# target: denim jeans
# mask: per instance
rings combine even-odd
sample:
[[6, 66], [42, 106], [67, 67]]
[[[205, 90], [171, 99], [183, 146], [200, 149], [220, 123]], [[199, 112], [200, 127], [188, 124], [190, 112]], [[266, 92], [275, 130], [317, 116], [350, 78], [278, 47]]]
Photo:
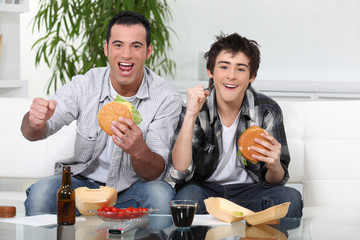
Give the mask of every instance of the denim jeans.
[[210, 197], [220, 197], [225, 198], [237, 204], [256, 212], [261, 211], [273, 206], [286, 202], [291, 202], [287, 216], [288, 217], [301, 218], [303, 206], [301, 195], [296, 189], [284, 186], [276, 186], [269, 188], [265, 188], [259, 184], [237, 184], [223, 185], [212, 183], [199, 183], [191, 181], [181, 186], [177, 187], [177, 192], [174, 199], [183, 199], [194, 200], [198, 202], [196, 214], [207, 214], [206, 207], [203, 200]]
[[[169, 204], [175, 194], [175, 190], [165, 181], [146, 181], [139, 179], [130, 187], [122, 192], [118, 193], [117, 200], [115, 207], [121, 208], [125, 208], [130, 206], [134, 207], [159, 208], [160, 210], [153, 213], [164, 214], [170, 214], [170, 208]], [[57, 214], [57, 192], [60, 187], [62, 180], [62, 175], [54, 175], [43, 178], [30, 186], [26, 191], [27, 198], [24, 203], [27, 216], [42, 214]], [[91, 189], [99, 188], [100, 184], [84, 179], [80, 179], [75, 177], [71, 177], [72, 186], [75, 189], [79, 187], [87, 187]], [[78, 215], [80, 214], [76, 209]]]

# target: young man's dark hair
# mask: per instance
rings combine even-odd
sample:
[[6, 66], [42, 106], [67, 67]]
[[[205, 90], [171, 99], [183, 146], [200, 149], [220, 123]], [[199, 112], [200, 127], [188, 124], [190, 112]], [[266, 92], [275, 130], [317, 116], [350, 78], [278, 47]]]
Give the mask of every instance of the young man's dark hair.
[[122, 25], [126, 25], [129, 26], [138, 24], [143, 25], [146, 30], [146, 43], [148, 48], [151, 42], [151, 29], [149, 21], [142, 15], [138, 13], [134, 12], [126, 11], [124, 11], [117, 14], [110, 20], [108, 25], [107, 27], [107, 31], [106, 40], [109, 45], [109, 40], [111, 36], [111, 30], [114, 24]]
[[[221, 34], [218, 36], [216, 36], [216, 42], [212, 44], [210, 50], [204, 54], [207, 61], [206, 67], [212, 75], [213, 73], [216, 59], [220, 52], [224, 50], [234, 55], [238, 54], [240, 52], [244, 53], [248, 57], [250, 61], [250, 78], [257, 75], [257, 72], [259, 68], [260, 62], [260, 54], [259, 45], [256, 41], [247, 39], [248, 38], [243, 37], [236, 33], [228, 35]], [[213, 87], [213, 79], [209, 79], [209, 89], [211, 90]]]

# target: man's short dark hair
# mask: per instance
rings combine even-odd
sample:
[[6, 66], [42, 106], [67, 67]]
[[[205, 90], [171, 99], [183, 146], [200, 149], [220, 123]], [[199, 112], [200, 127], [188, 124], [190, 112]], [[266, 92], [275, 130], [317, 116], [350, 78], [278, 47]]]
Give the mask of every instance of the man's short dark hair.
[[118, 13], [109, 21], [109, 23], [107, 29], [107, 33], [106, 38], [107, 44], [109, 44], [109, 40], [111, 36], [111, 29], [115, 24], [120, 25], [124, 25], [128, 26], [140, 24], [140, 25], [144, 26], [144, 27], [146, 31], [146, 43], [148, 48], [151, 42], [151, 29], [150, 24], [147, 18], [146, 18], [142, 15], [138, 13], [129, 11], [123, 11]]
[[[260, 63], [260, 52], [258, 43], [256, 41], [247, 39], [248, 38], [243, 37], [236, 33], [231, 34], [227, 36], [221, 33], [219, 36], [216, 36], [216, 42], [213, 43], [209, 51], [205, 53], [205, 58], [207, 61], [206, 67], [212, 75], [214, 71], [215, 63], [216, 59], [220, 52], [224, 50], [229, 53], [235, 55], [241, 52], [245, 54], [249, 59], [250, 61], [250, 78], [254, 76], [256, 77], [257, 73]], [[212, 89], [213, 87], [213, 81], [212, 77], [209, 81], [209, 88]]]

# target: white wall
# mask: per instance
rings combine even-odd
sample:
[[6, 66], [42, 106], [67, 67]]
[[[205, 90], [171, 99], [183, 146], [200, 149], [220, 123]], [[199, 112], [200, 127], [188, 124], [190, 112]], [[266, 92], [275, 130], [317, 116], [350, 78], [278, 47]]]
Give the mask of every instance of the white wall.
[[[214, 36], [222, 32], [228, 34], [236, 32], [250, 39], [254, 39], [261, 45], [262, 59], [257, 81], [283, 80], [288, 81], [303, 81], [360, 82], [360, 1], [355, 0], [222, 0], [179, 0], [175, 1], [168, 1], [172, 9], [173, 20], [170, 25], [177, 35], [172, 37], [173, 50], [168, 54], [177, 62], [176, 80], [199, 80], [199, 54], [207, 51], [214, 40]], [[45, 95], [45, 86], [50, 75], [49, 70], [44, 66], [35, 70], [34, 61], [35, 51], [30, 51], [31, 46], [38, 37], [33, 35], [29, 23], [37, 9], [36, 1], [30, 1], [30, 13], [21, 14], [21, 78], [29, 80], [29, 97]]]
[[37, 67], [35, 67], [35, 57], [36, 53], [35, 49], [31, 50], [32, 45], [42, 36], [36, 31], [32, 32], [32, 24], [30, 23], [36, 14], [38, 10], [38, 0], [29, 0], [29, 12], [24, 13], [20, 14], [20, 34], [21, 64], [21, 79], [25, 79], [29, 81], [28, 84], [29, 97], [47, 97], [46, 92], [46, 86], [51, 74], [50, 70], [44, 62]]
[[179, 39], [173, 38], [174, 51], [172, 55], [177, 63], [177, 79], [197, 79], [198, 52], [207, 51], [214, 40], [214, 35], [218, 35], [222, 31], [227, 34], [237, 32], [242, 35], [255, 40], [261, 45], [262, 59], [258, 79], [271, 80], [343, 81], [360, 81], [360, 1], [356, 0], [258, 0], [254, 1], [248, 0], [181, 0], [173, 3], [173, 28], [178, 33]]
[[20, 55], [19, 44], [20, 40], [19, 39], [19, 15], [7, 12], [0, 12], [0, 34], [3, 34], [3, 44], [0, 57], [0, 80], [7, 80], [20, 79], [20, 64], [18, 64]]

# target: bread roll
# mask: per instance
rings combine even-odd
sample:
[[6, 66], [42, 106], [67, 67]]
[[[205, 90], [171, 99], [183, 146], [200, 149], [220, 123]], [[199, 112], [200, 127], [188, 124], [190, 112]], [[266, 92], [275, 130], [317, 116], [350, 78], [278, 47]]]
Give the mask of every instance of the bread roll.
[[16, 207], [14, 206], [0, 206], [0, 218], [11, 218], [15, 216], [16, 216]]
[[118, 121], [118, 120], [120, 116], [133, 120], [131, 108], [131, 104], [130, 103], [122, 102], [117, 102], [113, 101], [104, 105], [100, 110], [98, 114], [98, 121], [100, 126], [107, 134], [111, 136], [114, 134], [111, 129], [112, 121]]
[[267, 149], [254, 141], [254, 138], [263, 139], [261, 140], [268, 141], [262, 137], [261, 138], [261, 133], [269, 134], [267, 131], [260, 127], [255, 125], [253, 125], [244, 131], [239, 138], [238, 142], [239, 150], [245, 159], [246, 159], [253, 163], [257, 163], [258, 161], [253, 158], [251, 154], [261, 155], [260, 153], [256, 152], [251, 149], [251, 146], [255, 146], [263, 149]]

